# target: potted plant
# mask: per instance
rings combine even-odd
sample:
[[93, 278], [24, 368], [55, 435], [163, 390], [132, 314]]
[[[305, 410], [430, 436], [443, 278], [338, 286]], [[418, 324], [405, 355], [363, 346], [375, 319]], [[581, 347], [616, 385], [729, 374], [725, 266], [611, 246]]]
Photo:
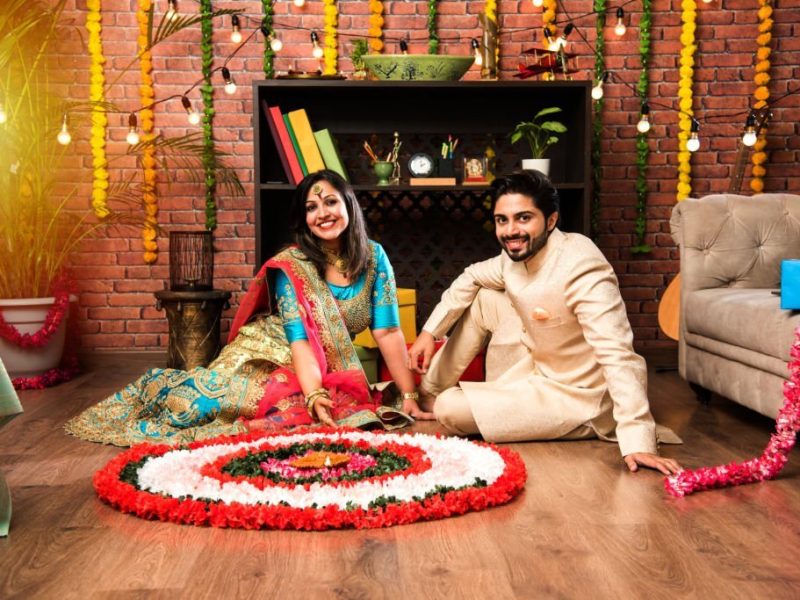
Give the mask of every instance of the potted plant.
[[567, 131], [567, 127], [559, 121], [551, 120], [544, 120], [544, 117], [562, 112], [560, 107], [549, 107], [541, 110], [531, 120], [518, 123], [511, 135], [512, 145], [523, 139], [527, 141], [530, 147], [532, 159], [522, 159], [522, 169], [539, 170], [548, 176], [549, 172], [550, 158], [545, 158], [548, 148], [559, 141], [558, 135]]
[[[84, 126], [89, 127], [91, 111], [121, 112], [114, 105], [71, 101], [60, 96], [53, 77], [53, 45], [67, 33], [62, 16], [65, 0], [59, 0], [53, 5], [25, 0], [11, 0], [0, 15], [0, 144], [0, 357], [13, 378], [38, 376], [55, 368], [61, 360], [70, 300], [69, 268], [83, 241], [111, 225], [142, 224], [144, 217], [142, 198], [145, 184], [135, 177], [124, 175], [124, 182], [109, 182], [108, 199], [111, 212], [98, 220], [73, 175], [63, 171], [63, 159], [74, 152], [69, 141]], [[233, 192], [241, 191], [241, 183], [219, 153], [203, 148], [198, 132], [174, 138], [159, 137], [138, 143], [109, 158], [108, 162], [139, 160], [146, 145], [154, 148], [160, 165], [172, 165], [185, 171], [191, 180], [202, 180], [205, 161], [211, 160], [217, 171], [216, 180]], [[55, 371], [45, 377], [48, 383], [59, 380], [63, 375]], [[172, 34], [193, 23], [189, 18], [169, 32]], [[23, 386], [43, 387], [26, 381]]]
[[363, 58], [368, 52], [368, 44], [366, 39], [355, 39], [352, 43], [352, 49], [350, 57], [353, 65], [353, 79], [360, 80], [366, 79], [367, 75], [366, 67]]

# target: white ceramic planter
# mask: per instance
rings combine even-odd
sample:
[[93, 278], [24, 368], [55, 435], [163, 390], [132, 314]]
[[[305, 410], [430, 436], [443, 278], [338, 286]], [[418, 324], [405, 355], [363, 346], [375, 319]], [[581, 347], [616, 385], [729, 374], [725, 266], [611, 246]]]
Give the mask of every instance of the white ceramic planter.
[[550, 159], [522, 159], [522, 170], [536, 170], [542, 172], [544, 175], [549, 176]]
[[[55, 367], [60, 363], [64, 346], [68, 313], [56, 332], [45, 347], [24, 349], [7, 340], [0, 338], [0, 355], [11, 377], [31, 377], [39, 375]], [[54, 297], [44, 298], [8, 299], [0, 300], [0, 309], [6, 322], [12, 325], [21, 333], [33, 334], [41, 328], [45, 321], [48, 312], [55, 301]]]

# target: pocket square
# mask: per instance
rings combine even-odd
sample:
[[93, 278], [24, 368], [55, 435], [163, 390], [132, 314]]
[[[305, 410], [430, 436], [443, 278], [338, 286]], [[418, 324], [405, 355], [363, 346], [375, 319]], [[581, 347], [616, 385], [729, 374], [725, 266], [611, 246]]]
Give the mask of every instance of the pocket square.
[[550, 313], [545, 309], [540, 307], [536, 307], [533, 311], [531, 316], [534, 320], [541, 321], [550, 319], [551, 317]]

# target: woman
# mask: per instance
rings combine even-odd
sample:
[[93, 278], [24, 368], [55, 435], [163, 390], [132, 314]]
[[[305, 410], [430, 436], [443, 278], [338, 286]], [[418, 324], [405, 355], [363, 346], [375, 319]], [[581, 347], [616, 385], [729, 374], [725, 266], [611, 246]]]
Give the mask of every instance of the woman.
[[367, 238], [364, 219], [353, 190], [341, 176], [325, 169], [308, 176], [299, 184], [291, 210], [295, 242], [265, 263], [243, 299], [232, 324], [228, 344], [210, 367], [184, 371], [172, 369], [153, 369], [121, 391], [66, 423], [67, 432], [87, 440], [122, 445], [146, 441], [180, 442], [255, 429], [276, 429], [319, 422], [328, 425], [371, 426], [393, 417], [395, 427], [409, 422], [405, 415], [381, 405], [383, 394], [370, 390], [350, 337], [369, 326], [402, 397], [402, 412], [419, 419], [433, 419], [433, 414], [420, 411], [412, 373], [406, 368], [406, 345], [399, 323], [394, 274], [382, 247]]

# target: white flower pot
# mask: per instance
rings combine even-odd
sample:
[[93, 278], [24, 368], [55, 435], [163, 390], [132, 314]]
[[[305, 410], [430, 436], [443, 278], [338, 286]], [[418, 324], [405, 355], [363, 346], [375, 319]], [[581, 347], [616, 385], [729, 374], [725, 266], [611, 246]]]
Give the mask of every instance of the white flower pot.
[[536, 170], [541, 172], [548, 177], [549, 173], [550, 159], [522, 159], [522, 170]]
[[[50, 339], [48, 344], [41, 348], [22, 348], [10, 341], [0, 338], [0, 356], [11, 378], [36, 376], [56, 367], [60, 363], [64, 346], [68, 311], [55, 333]], [[55, 297], [43, 298], [0, 299], [0, 310], [6, 322], [13, 326], [22, 334], [32, 334], [38, 331], [44, 323], [49, 310], [55, 302]]]

